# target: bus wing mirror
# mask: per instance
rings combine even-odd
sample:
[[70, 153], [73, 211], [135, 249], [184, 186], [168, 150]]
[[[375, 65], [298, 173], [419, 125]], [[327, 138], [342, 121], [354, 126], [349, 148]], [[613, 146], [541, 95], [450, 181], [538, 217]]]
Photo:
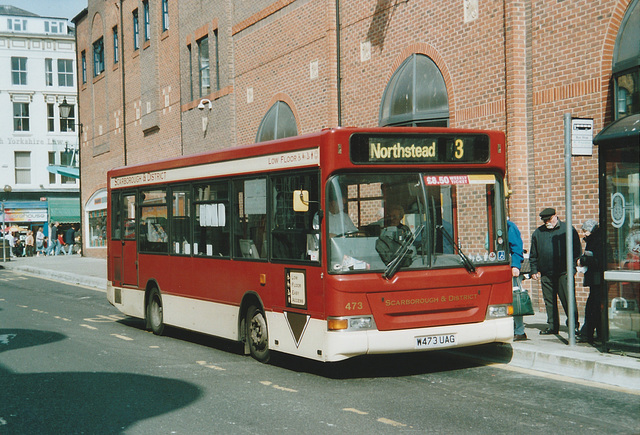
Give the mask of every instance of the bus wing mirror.
[[293, 208], [295, 212], [307, 212], [309, 209], [309, 192], [306, 190], [295, 190], [293, 193]]

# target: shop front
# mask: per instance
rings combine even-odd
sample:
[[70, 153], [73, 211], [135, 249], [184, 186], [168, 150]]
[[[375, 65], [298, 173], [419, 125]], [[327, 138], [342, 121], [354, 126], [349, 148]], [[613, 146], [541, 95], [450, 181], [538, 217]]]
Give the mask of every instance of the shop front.
[[600, 223], [605, 232], [603, 247], [607, 260], [604, 272], [606, 294], [603, 300], [603, 319], [605, 335], [605, 345], [608, 350], [630, 352], [640, 354], [640, 162], [640, 113], [617, 120], [601, 131], [593, 141], [599, 146]]

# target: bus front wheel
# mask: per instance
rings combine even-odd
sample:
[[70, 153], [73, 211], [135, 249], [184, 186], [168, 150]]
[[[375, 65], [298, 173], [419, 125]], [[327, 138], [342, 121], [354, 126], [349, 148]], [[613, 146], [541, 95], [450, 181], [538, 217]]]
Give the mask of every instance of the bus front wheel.
[[248, 342], [251, 356], [258, 361], [265, 363], [269, 361], [270, 356], [268, 340], [268, 332], [266, 318], [264, 312], [259, 308], [253, 305], [247, 310], [246, 323], [246, 335]]
[[149, 328], [156, 335], [162, 335], [164, 329], [163, 316], [163, 310], [161, 298], [158, 289], [155, 288], [151, 290], [148, 300], [147, 307], [147, 324]]

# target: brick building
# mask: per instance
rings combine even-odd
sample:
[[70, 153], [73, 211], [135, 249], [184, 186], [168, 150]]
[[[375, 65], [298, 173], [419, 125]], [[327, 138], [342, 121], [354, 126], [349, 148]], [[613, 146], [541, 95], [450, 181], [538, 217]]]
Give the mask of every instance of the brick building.
[[[86, 129], [82, 144], [82, 200], [85, 210], [105, 185], [105, 172], [112, 167], [250, 143], [267, 138], [306, 133], [332, 126], [429, 125], [503, 130], [507, 133], [510, 218], [521, 228], [528, 249], [530, 235], [539, 224], [538, 211], [552, 205], [565, 220], [563, 114], [593, 120], [594, 134], [616, 117], [638, 112], [638, 56], [622, 61], [629, 81], [628, 104], [614, 115], [615, 98], [623, 87], [614, 68], [623, 23], [637, 23], [638, 0], [515, 2], [505, 1], [363, 0], [346, 2], [330, 0], [257, 0], [249, 2], [222, 0], [121, 0], [113, 2], [90, 0], [87, 10], [75, 18], [78, 36], [78, 65], [87, 64], [87, 78], [79, 90], [80, 117]], [[573, 223], [598, 216], [598, 147], [572, 158]], [[103, 71], [95, 73], [96, 42], [103, 38]], [[582, 311], [587, 291], [578, 287], [578, 306]], [[113, 61], [115, 38], [119, 40], [119, 62]], [[134, 47], [136, 12], [140, 47]], [[88, 255], [105, 255], [104, 251], [87, 249]]]

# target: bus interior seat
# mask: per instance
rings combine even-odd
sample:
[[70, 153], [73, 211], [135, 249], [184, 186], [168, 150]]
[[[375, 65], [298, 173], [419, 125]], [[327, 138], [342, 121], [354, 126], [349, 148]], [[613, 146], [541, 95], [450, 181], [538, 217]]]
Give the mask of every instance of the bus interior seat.
[[239, 241], [241, 253], [243, 258], [260, 258], [259, 253], [255, 244], [252, 239], [241, 239]]

